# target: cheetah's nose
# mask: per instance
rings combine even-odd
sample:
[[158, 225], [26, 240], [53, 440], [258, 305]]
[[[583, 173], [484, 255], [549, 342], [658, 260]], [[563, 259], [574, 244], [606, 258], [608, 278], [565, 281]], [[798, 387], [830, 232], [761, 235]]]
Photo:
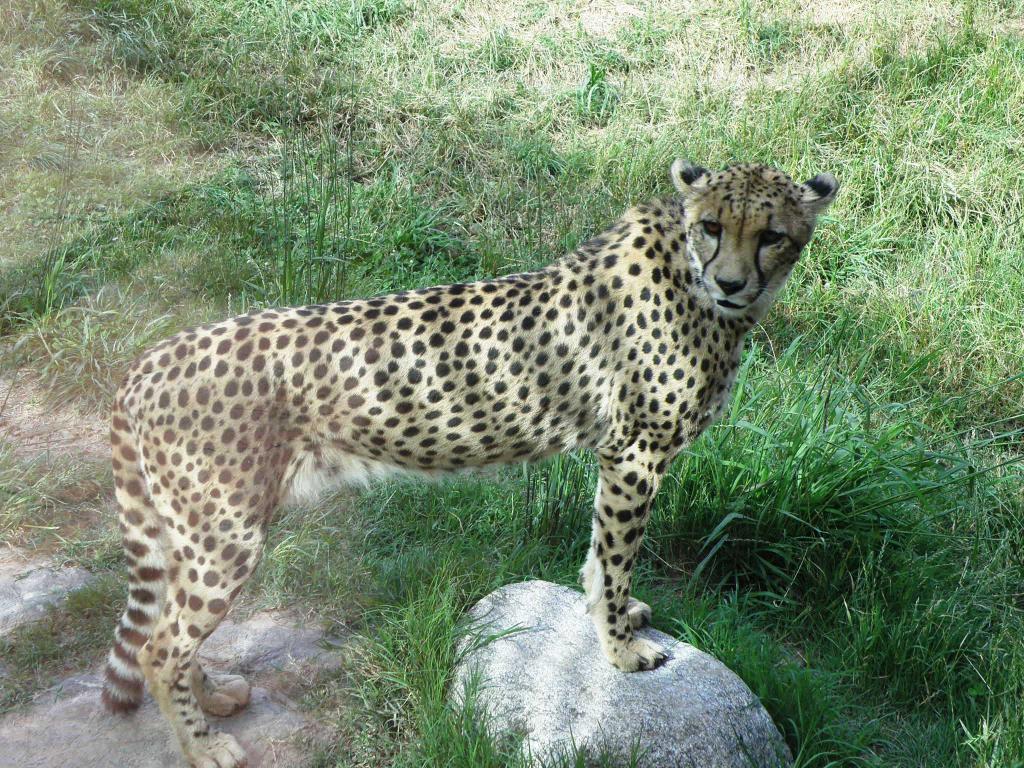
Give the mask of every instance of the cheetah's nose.
[[716, 277], [715, 281], [726, 296], [732, 295], [743, 289], [746, 284], [746, 280], [732, 280], [724, 279], [721, 277]]

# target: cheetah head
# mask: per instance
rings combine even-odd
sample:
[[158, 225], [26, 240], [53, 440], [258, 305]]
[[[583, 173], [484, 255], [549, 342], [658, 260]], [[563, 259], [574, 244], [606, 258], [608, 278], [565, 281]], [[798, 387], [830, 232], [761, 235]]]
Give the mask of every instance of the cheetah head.
[[684, 222], [688, 256], [699, 285], [725, 316], [752, 314], [760, 318], [788, 277], [801, 251], [811, 238], [817, 218], [833, 200], [838, 190], [838, 181], [826, 172], [798, 185], [780, 171], [761, 165], [745, 164], [714, 172], [677, 159], [671, 167], [671, 177], [684, 202]]

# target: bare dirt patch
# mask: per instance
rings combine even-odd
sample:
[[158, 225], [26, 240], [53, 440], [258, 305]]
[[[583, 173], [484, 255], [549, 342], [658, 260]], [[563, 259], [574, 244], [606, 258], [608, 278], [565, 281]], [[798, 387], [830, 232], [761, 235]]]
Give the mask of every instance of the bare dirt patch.
[[82, 414], [70, 402], [57, 409], [47, 404], [45, 393], [28, 375], [16, 373], [0, 377], [0, 440], [9, 445], [18, 458], [50, 460], [75, 455], [95, 462], [109, 459], [109, 427], [106, 421], [96, 416]]
[[939, 21], [950, 23], [954, 22], [958, 14], [957, 4], [941, 1], [925, 5], [875, 0], [831, 0], [831, 2], [804, 4], [799, 5], [799, 12], [810, 21], [819, 24], [835, 24], [845, 28], [874, 26], [883, 21], [891, 25], [895, 20], [902, 29], [905, 39], [910, 40], [928, 31]]
[[625, 25], [632, 19], [643, 18], [645, 13], [634, 4], [610, 0], [595, 0], [586, 5], [581, 11], [580, 22], [584, 29], [591, 35], [598, 37], [610, 36]]

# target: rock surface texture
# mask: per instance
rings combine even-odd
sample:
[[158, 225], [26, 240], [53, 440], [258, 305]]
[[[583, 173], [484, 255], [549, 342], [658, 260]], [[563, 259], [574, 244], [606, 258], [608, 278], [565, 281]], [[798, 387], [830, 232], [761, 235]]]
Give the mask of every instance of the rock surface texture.
[[92, 577], [82, 568], [57, 568], [44, 561], [34, 561], [14, 549], [0, 550], [0, 636], [5, 635], [22, 624], [42, 618], [46, 613], [47, 606], [59, 602], [71, 591], [86, 585]]
[[[492, 732], [525, 736], [523, 748], [542, 760], [585, 746], [588, 755], [604, 754], [624, 759], [637, 754], [642, 768], [774, 768], [791, 764], [790, 752], [760, 701], [736, 675], [711, 656], [652, 629], [639, 633], [666, 646], [670, 659], [655, 671], [625, 674], [612, 667], [605, 659], [586, 610], [584, 596], [573, 590], [540, 580], [504, 586], [479, 602], [470, 613], [475, 639], [463, 640], [461, 650], [466, 652], [457, 669], [451, 695], [460, 702], [469, 683], [477, 681], [477, 702], [489, 715]], [[474, 647], [484, 639], [497, 635], [497, 639]]]
[[[236, 736], [247, 750], [250, 768], [296, 768], [309, 764], [309, 742], [319, 742], [319, 725], [303, 713], [295, 701], [314, 671], [336, 666], [339, 655], [324, 647], [320, 631], [296, 626], [288, 617], [262, 612], [241, 623], [225, 620], [203, 647], [200, 657], [209, 670], [242, 673], [253, 686], [251, 703], [243, 712], [228, 718], [210, 718], [213, 725]], [[74, 676], [38, 697], [31, 707], [0, 719], [0, 768], [112, 768], [176, 768], [185, 765], [176, 742], [152, 699], [148, 695], [139, 711], [126, 717], [108, 714], [101, 705], [102, 669], [92, 674]]]

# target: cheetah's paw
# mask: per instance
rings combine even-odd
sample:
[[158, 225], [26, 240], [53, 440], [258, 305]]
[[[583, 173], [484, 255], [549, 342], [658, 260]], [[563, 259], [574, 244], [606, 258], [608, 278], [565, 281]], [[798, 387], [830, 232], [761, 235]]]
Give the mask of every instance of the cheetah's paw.
[[643, 638], [634, 638], [613, 649], [607, 655], [612, 664], [624, 672], [631, 672], [652, 670], [662, 665], [668, 656], [662, 647], [658, 644]]
[[229, 734], [220, 732], [211, 732], [208, 736], [194, 743], [187, 756], [191, 768], [245, 768], [247, 762], [245, 752], [234, 737]]

